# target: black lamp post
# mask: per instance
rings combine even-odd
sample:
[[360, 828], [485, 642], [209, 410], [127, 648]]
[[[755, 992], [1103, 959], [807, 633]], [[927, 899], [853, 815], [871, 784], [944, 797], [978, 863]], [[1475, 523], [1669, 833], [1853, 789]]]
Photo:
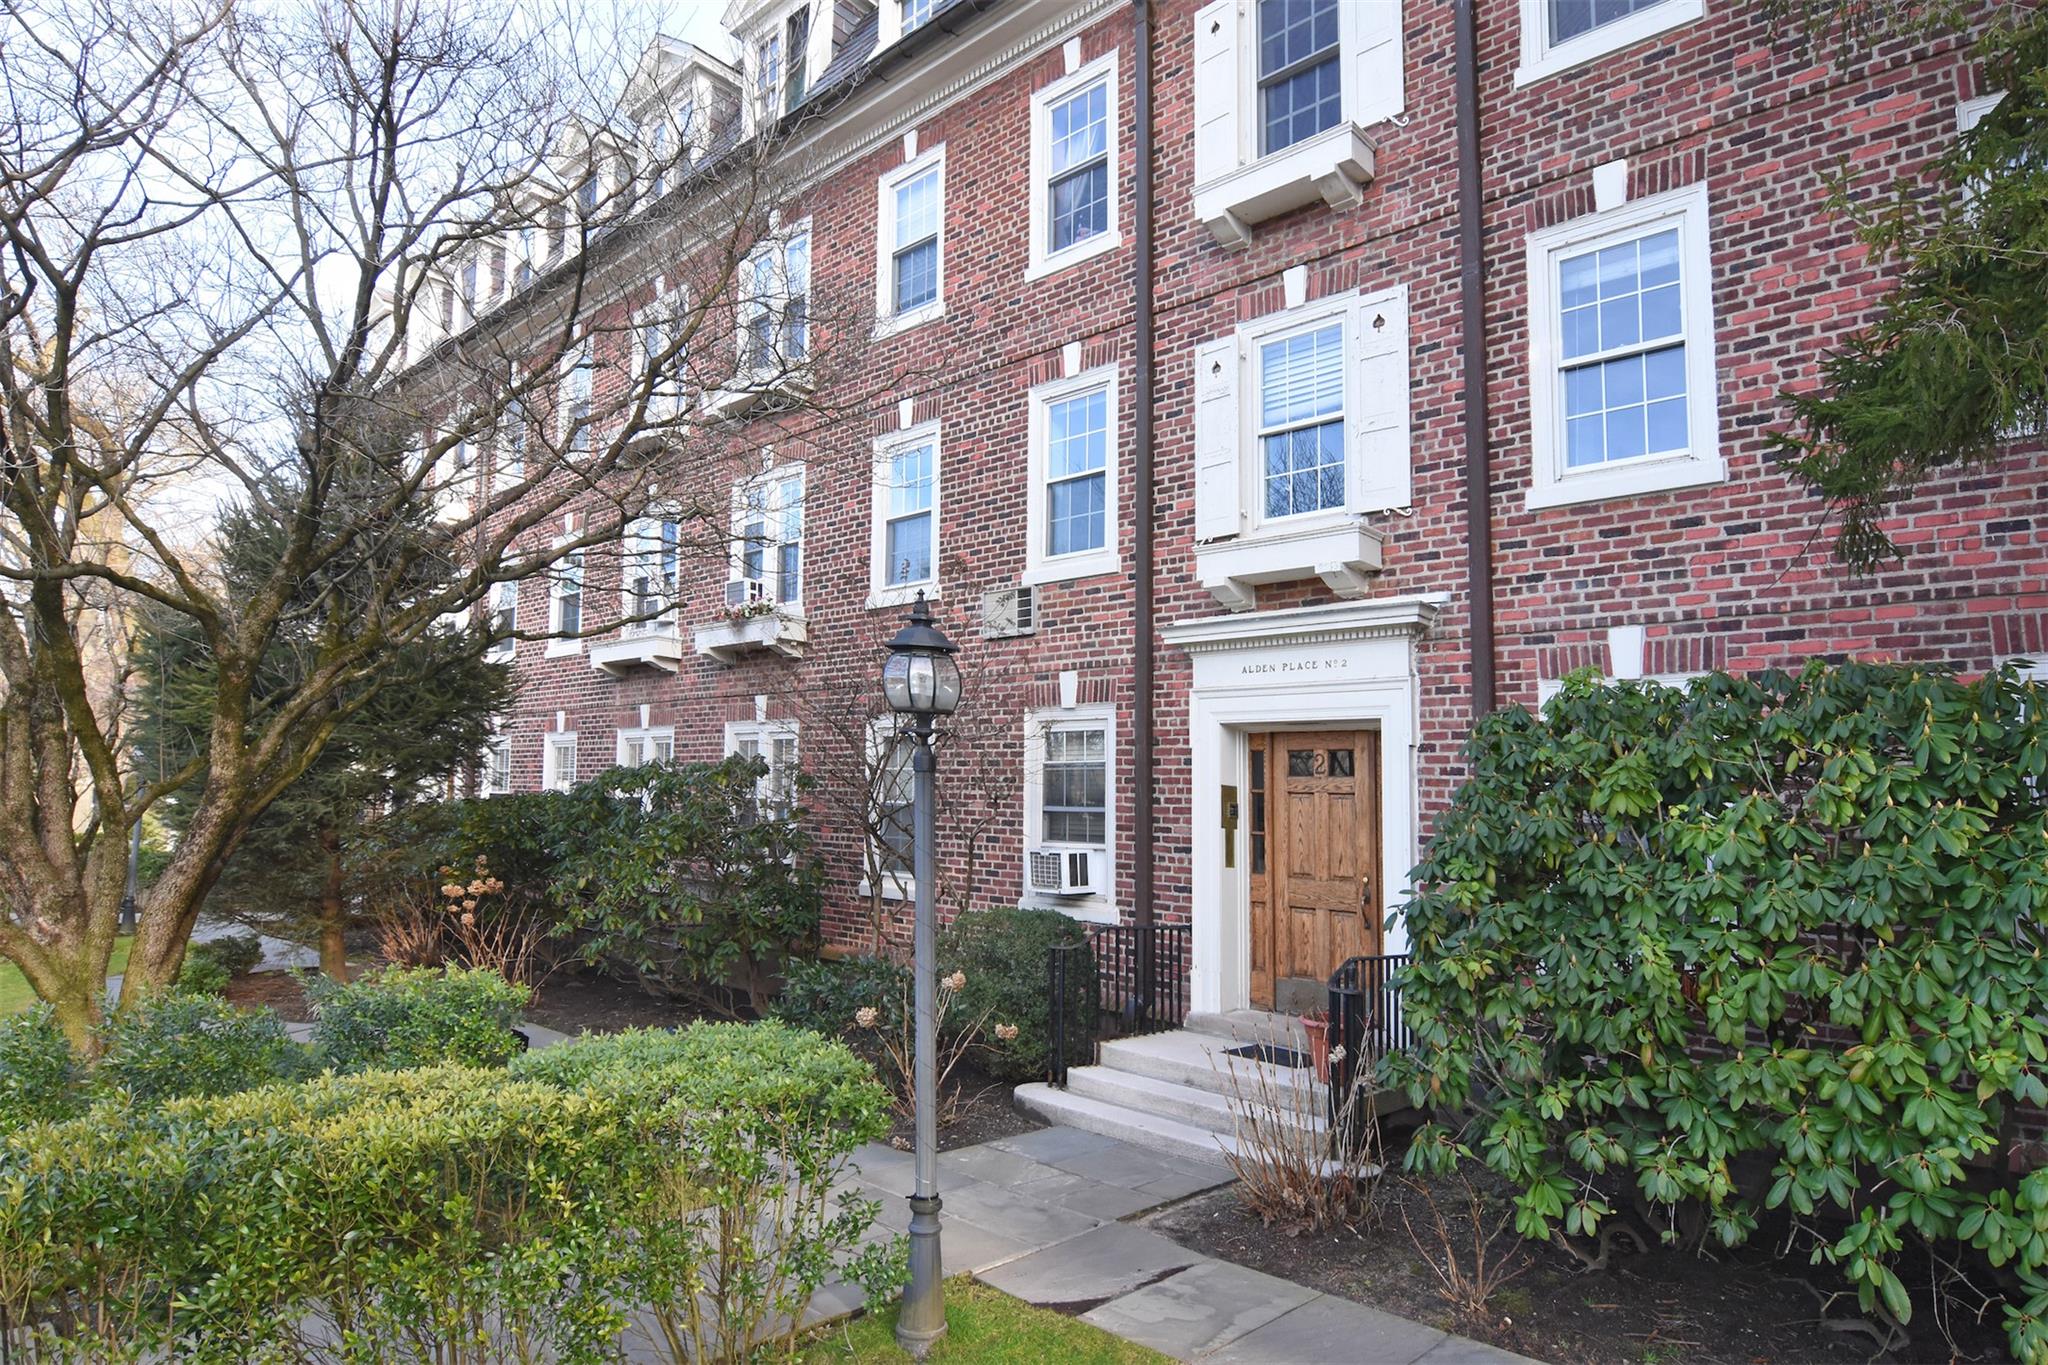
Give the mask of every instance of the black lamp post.
[[920, 1359], [946, 1331], [942, 1291], [939, 1213], [941, 1203], [936, 1187], [935, 1072], [935, 765], [931, 742], [936, 718], [956, 712], [961, 690], [956, 646], [937, 628], [923, 593], [919, 592], [905, 627], [889, 642], [882, 687], [891, 710], [910, 719], [908, 732], [913, 742], [913, 876], [915, 887], [914, 968], [915, 1014], [915, 1116], [914, 1191], [910, 1198], [909, 1282], [895, 1331], [902, 1348]]

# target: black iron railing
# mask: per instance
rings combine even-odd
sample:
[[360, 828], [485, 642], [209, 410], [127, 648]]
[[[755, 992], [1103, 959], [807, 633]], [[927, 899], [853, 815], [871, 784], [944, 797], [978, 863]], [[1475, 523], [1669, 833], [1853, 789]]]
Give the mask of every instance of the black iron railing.
[[1414, 1042], [1405, 1020], [1398, 972], [1413, 960], [1409, 954], [1352, 957], [1344, 962], [1330, 978], [1328, 993], [1328, 1036], [1331, 1049], [1329, 1100], [1333, 1129], [1348, 1114], [1354, 1121], [1366, 1118], [1362, 1106], [1349, 1104], [1355, 1084], [1362, 1080], [1370, 1086], [1378, 1059], [1390, 1052], [1408, 1050]]
[[1188, 1006], [1189, 928], [1184, 925], [1076, 925], [1077, 935], [1071, 942], [1053, 946], [1048, 953], [1048, 995], [1050, 1011], [1049, 1082], [1064, 1088], [1070, 1065], [1092, 1063], [1097, 1045], [1105, 1038], [1159, 1032], [1177, 1028], [1184, 1022]]

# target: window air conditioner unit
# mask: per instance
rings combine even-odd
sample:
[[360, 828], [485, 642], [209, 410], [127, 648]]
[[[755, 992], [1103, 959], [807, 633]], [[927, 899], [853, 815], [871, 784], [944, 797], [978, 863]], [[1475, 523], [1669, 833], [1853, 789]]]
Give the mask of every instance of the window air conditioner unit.
[[1030, 886], [1034, 892], [1063, 897], [1074, 897], [1094, 894], [1102, 889], [1102, 854], [1099, 850], [1033, 848], [1027, 854]]
[[994, 589], [983, 594], [980, 631], [984, 639], [1006, 638], [1034, 634], [1037, 628], [1035, 604], [1035, 588], [1028, 586]]
[[729, 581], [725, 591], [725, 602], [728, 607], [739, 607], [764, 600], [766, 595], [765, 584], [762, 580], [748, 579]]

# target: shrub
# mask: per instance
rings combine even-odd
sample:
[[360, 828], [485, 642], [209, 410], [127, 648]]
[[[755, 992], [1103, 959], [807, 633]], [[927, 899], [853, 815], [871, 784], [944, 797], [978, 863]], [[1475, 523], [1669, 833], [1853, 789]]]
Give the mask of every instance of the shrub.
[[392, 968], [345, 985], [322, 979], [311, 984], [315, 1012], [314, 1042], [325, 1062], [340, 1072], [418, 1067], [450, 1062], [475, 1067], [499, 1067], [524, 1047], [515, 1032], [531, 991], [489, 971]]
[[893, 1029], [899, 1025], [902, 1003], [912, 988], [910, 967], [887, 957], [860, 956], [838, 960], [804, 959], [791, 961], [786, 967], [784, 987], [772, 1010], [776, 1017], [828, 1037], [844, 1037], [859, 1048], [860, 1031], [856, 1031], [855, 1016], [862, 1008], [876, 1008], [878, 1027]]
[[[987, 1018], [990, 1050], [985, 1059], [990, 1074], [1004, 1080], [1041, 1080], [1049, 1069], [1051, 1010], [1048, 987], [1048, 955], [1052, 945], [1080, 941], [1084, 936], [1071, 918], [1057, 911], [1020, 908], [969, 911], [958, 916], [941, 935], [938, 956], [945, 969], [962, 970], [967, 978], [959, 1000], [963, 1019]], [[1090, 1037], [1097, 1005], [1096, 970], [1092, 953], [1083, 950], [1070, 961], [1068, 1037]], [[996, 1032], [1014, 1028], [1016, 1036], [1005, 1039]]]
[[223, 1098], [175, 1101], [155, 1111], [103, 1105], [84, 1118], [0, 1136], [0, 1351], [71, 1359], [617, 1360], [628, 1313], [652, 1301], [666, 1313], [657, 1358], [750, 1359], [790, 1333], [816, 1283], [833, 1271], [866, 1271], [886, 1255], [854, 1252], [876, 1209], [871, 1200], [835, 1206], [830, 1193], [848, 1153], [879, 1130], [880, 1092], [846, 1048], [771, 1024], [601, 1038], [522, 1058], [512, 1073], [451, 1066], [314, 1079]]
[[207, 959], [219, 965], [230, 978], [251, 972], [262, 960], [263, 950], [260, 938], [256, 934], [240, 933], [227, 935], [191, 944], [186, 955], [188, 964], [194, 957]]
[[855, 1148], [887, 1133], [886, 1097], [866, 1064], [841, 1044], [774, 1022], [753, 1025], [700, 1024], [678, 1031], [634, 1031], [562, 1044], [515, 1060], [512, 1074], [619, 1101], [637, 1117], [639, 1142], [677, 1159], [664, 1195], [633, 1201], [619, 1273], [629, 1299], [647, 1306], [673, 1359], [751, 1359], [772, 1343], [785, 1355], [794, 1348], [796, 1325], [815, 1290], [836, 1271], [877, 1292], [890, 1288], [901, 1256], [889, 1246], [860, 1247], [880, 1207], [872, 1199], [834, 1193]]
[[1971, 1165], [2003, 1164], [2001, 1133], [2019, 1106], [2048, 1103], [2048, 823], [2048, 693], [2007, 673], [1968, 683], [1922, 668], [1814, 665], [1797, 676], [1713, 677], [1684, 691], [1573, 680], [1540, 717], [1512, 708], [1484, 719], [1468, 747], [1471, 774], [1430, 842], [1405, 916], [1415, 959], [1403, 987], [1418, 1046], [1388, 1063], [1416, 1100], [1473, 1115], [1464, 1132], [1427, 1128], [1411, 1147], [1410, 1164], [1443, 1169], [1475, 1151], [1519, 1188], [1515, 1224], [1522, 1236], [1595, 1235], [1622, 1201], [1639, 1203], [1659, 1226], [1741, 1243], [1763, 1209], [1787, 1208], [1872, 1307], [1905, 1319], [1912, 1307], [1895, 1266], [1908, 1236], [1961, 1239], [2018, 1279], [2005, 1319], [2017, 1355], [2048, 1359], [2048, 1170], [2003, 1189], [1972, 1178]]
[[306, 1051], [287, 1036], [276, 1014], [269, 1010], [242, 1010], [210, 996], [171, 993], [116, 1012], [101, 1029], [102, 1053], [91, 1074], [92, 1088], [99, 1093], [119, 1095], [131, 1104], [148, 1105], [183, 1096], [221, 1096], [304, 1073]]
[[177, 990], [183, 994], [219, 997], [224, 995], [232, 978], [228, 969], [217, 960], [210, 956], [189, 951], [177, 979]]
[[730, 983], [737, 983], [757, 1013], [768, 1008], [774, 976], [789, 952], [815, 938], [821, 904], [820, 875], [796, 815], [777, 817], [759, 809], [758, 788], [768, 769], [760, 759], [734, 758], [715, 764], [655, 764], [611, 770], [577, 789], [584, 803], [573, 851], [560, 867], [553, 889], [565, 912], [564, 931], [581, 936], [585, 958], [626, 969], [654, 993], [716, 997]]
[[20, 1014], [0, 1017], [0, 1137], [31, 1122], [50, 1121], [66, 1116], [75, 1106], [74, 1084], [78, 1070], [76, 1060], [48, 1005], [39, 1004]]

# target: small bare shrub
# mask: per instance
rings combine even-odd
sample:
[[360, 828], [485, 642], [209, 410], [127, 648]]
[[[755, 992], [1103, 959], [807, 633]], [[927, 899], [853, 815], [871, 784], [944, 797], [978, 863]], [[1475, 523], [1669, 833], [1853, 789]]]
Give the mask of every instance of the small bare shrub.
[[1438, 1291], [1463, 1326], [1493, 1326], [1490, 1303], [1501, 1290], [1528, 1268], [1528, 1259], [1519, 1253], [1518, 1238], [1512, 1233], [1513, 1205], [1504, 1200], [1498, 1210], [1488, 1210], [1485, 1194], [1462, 1173], [1454, 1178], [1463, 1196], [1463, 1230], [1457, 1228], [1459, 1209], [1447, 1214], [1429, 1185], [1421, 1181], [1407, 1181], [1408, 1188], [1427, 1209], [1426, 1226], [1418, 1231], [1405, 1203], [1399, 1206], [1403, 1225], [1418, 1253], [1436, 1278]]
[[[1291, 1237], [1378, 1224], [1378, 1189], [1382, 1177], [1371, 1083], [1353, 1085], [1333, 1128], [1326, 1125], [1327, 1091], [1308, 1070], [1281, 1066], [1261, 1058], [1224, 1056], [1219, 1060], [1237, 1144], [1224, 1161], [1236, 1177], [1239, 1198], [1266, 1226], [1282, 1226]], [[1332, 1131], [1358, 1133], [1357, 1143], [1332, 1143]], [[1368, 1078], [1372, 1073], [1369, 1060], [1361, 1059], [1357, 1074]]]
[[[876, 1005], [863, 1005], [854, 1013], [855, 1038], [872, 1029], [880, 1050], [876, 1073], [891, 1095], [894, 1112], [906, 1120], [915, 1114], [915, 1013], [913, 977], [906, 975], [901, 986], [900, 1006], [891, 1020]], [[947, 1089], [947, 1081], [964, 1057], [981, 1043], [981, 1034], [993, 1007], [963, 1022], [949, 1021], [967, 984], [966, 973], [957, 970], [937, 980], [935, 1000], [935, 1063], [937, 1102], [936, 1124], [942, 1128], [955, 1120], [962, 1096]], [[994, 1035], [1005, 1042], [1016, 1035], [1015, 1025], [997, 1024]]]

